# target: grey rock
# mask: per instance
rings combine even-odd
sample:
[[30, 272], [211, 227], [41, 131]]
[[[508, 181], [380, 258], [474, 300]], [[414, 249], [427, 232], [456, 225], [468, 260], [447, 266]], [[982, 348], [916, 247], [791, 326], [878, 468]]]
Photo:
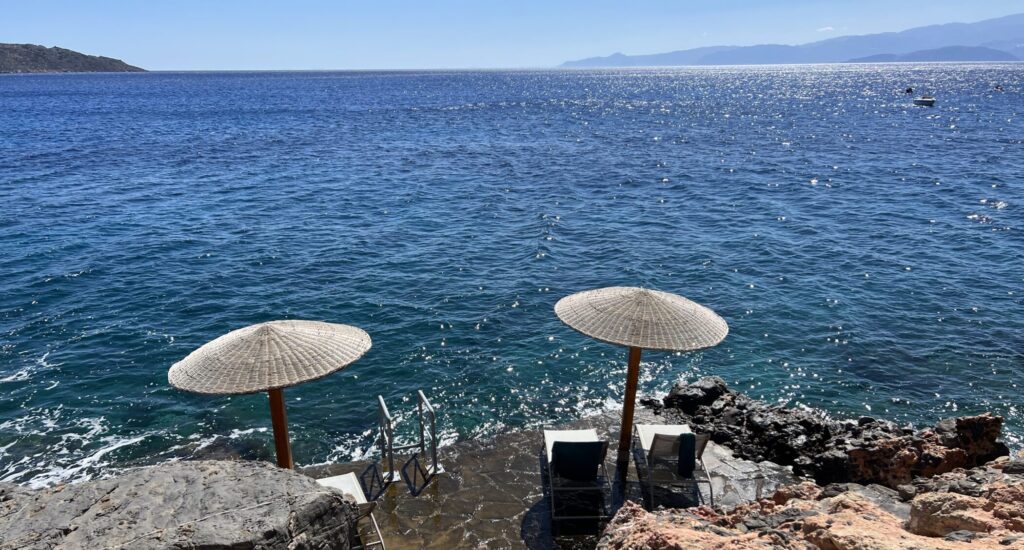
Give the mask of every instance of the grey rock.
[[0, 502], [0, 549], [101, 548], [114, 547], [152, 549], [202, 548], [208, 550], [244, 548], [256, 550], [306, 550], [347, 549], [351, 546], [357, 514], [356, 506], [339, 492], [321, 486], [311, 477], [260, 462], [200, 461], [169, 463], [133, 471], [118, 477], [33, 491], [3, 491], [9, 498]]
[[0, 483], [0, 503], [16, 498], [21, 495], [31, 492], [29, 489], [13, 483]]
[[[1008, 454], [1007, 446], [999, 440], [1003, 418], [989, 414], [945, 419], [934, 428], [914, 431], [886, 420], [865, 416], [855, 420], [835, 421], [814, 410], [768, 405], [731, 390], [717, 377], [706, 377], [689, 384], [676, 384], [657, 410], [667, 423], [690, 424], [711, 435], [713, 442], [730, 446], [736, 456], [757, 462], [766, 461], [790, 467], [797, 476], [811, 478], [820, 485], [839, 482], [878, 483], [891, 487], [911, 484], [916, 478], [929, 477], [959, 468], [972, 468]], [[975, 490], [973, 482], [960, 490], [967, 494]]]
[[726, 394], [728, 389], [724, 380], [719, 377], [712, 376], [702, 378], [691, 384], [677, 384], [664, 399], [665, 406], [680, 409], [688, 413], [694, 413], [699, 407], [712, 405], [718, 398]]
[[953, 542], [960, 542], [969, 543], [979, 536], [972, 531], [960, 530], [948, 533], [944, 538], [945, 540]]
[[917, 488], [912, 484], [904, 484], [898, 486], [897, 489], [901, 500], [905, 501], [909, 501], [913, 499], [917, 494]]
[[1003, 468], [1003, 472], [1007, 474], [1024, 474], [1024, 461], [1020, 460], [1010, 460], [1005, 464]]

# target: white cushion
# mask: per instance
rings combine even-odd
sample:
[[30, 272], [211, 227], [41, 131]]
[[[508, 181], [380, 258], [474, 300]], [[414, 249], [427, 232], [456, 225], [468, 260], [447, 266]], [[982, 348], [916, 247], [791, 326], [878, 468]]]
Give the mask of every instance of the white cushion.
[[544, 435], [547, 458], [550, 463], [552, 456], [552, 450], [553, 446], [556, 441], [571, 442], [583, 442], [600, 441], [595, 429], [585, 429], [583, 430], [544, 430]]
[[319, 484], [341, 490], [344, 493], [352, 497], [357, 504], [366, 504], [367, 500], [363, 492], [358, 478], [355, 473], [349, 473], [347, 474], [320, 479], [316, 480]]
[[688, 425], [657, 425], [637, 424], [635, 429], [639, 437], [642, 449], [646, 452], [650, 451], [653, 443], [654, 436], [658, 434], [670, 436], [678, 436], [684, 433], [690, 433], [690, 429]]

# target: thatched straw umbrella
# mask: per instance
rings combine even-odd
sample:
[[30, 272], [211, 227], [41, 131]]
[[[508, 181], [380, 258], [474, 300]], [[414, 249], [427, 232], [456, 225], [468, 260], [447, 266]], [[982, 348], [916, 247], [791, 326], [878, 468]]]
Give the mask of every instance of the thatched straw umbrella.
[[352, 326], [315, 321], [285, 320], [257, 324], [230, 332], [202, 346], [171, 367], [168, 373], [169, 383], [176, 388], [200, 394], [221, 395], [247, 394], [268, 391], [278, 465], [284, 468], [293, 468], [282, 388], [324, 377], [347, 366], [361, 357], [371, 346], [371, 339], [365, 331]]
[[555, 314], [566, 324], [585, 335], [600, 341], [626, 346], [629, 350], [627, 379], [617, 463], [622, 473], [628, 465], [635, 398], [639, 374], [639, 366], [642, 349], [673, 351], [691, 351], [715, 346], [723, 340], [728, 332], [728, 324], [712, 310], [678, 295], [649, 289], [626, 287], [610, 287], [586, 291], [562, 298], [555, 304]]

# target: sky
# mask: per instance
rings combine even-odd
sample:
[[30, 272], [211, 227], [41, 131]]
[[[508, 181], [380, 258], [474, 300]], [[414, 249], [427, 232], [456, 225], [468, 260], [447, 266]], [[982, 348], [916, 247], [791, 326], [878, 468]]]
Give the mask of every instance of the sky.
[[970, 22], [1024, 11], [1024, 0], [942, 0], [912, 1], [872, 0], [543, 0], [504, 1], [488, 0], [378, 0], [374, 1], [314, 0], [130, 0], [0, 0], [0, 42], [55, 45], [90, 54], [114, 57], [150, 70], [300, 70], [554, 67], [565, 61], [620, 52], [631, 54], [658, 53], [707, 45], [798, 44], [842, 35], [894, 31], [935, 23]]

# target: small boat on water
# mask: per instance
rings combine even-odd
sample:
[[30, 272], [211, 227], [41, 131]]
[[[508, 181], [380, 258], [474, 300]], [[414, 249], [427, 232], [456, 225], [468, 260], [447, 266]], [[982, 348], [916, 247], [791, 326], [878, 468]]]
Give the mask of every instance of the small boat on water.
[[926, 106], [931, 107], [935, 105], [936, 99], [934, 96], [928, 95], [924, 95], [913, 100], [914, 105], [921, 106]]

